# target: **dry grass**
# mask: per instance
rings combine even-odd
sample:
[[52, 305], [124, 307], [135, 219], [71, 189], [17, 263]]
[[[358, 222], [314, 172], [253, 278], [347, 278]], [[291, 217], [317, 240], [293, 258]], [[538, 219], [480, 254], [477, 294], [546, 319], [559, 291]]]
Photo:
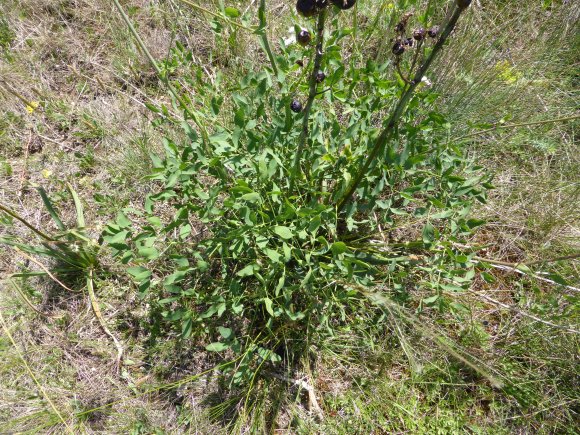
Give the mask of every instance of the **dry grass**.
[[[62, 180], [71, 181], [86, 203], [89, 231], [96, 237], [104, 225], [121, 207], [140, 207], [148, 186], [142, 179], [149, 171], [148, 154], [159, 148], [163, 134], [177, 135], [171, 125], [151, 126], [152, 116], [144, 103], [172, 105], [108, 0], [6, 0], [0, 6], [0, 15], [11, 32], [0, 31], [0, 53], [3, 38], [9, 38], [10, 56], [0, 56], [0, 76], [15, 93], [42, 105], [32, 113], [10, 92], [0, 90], [0, 202], [15, 205], [24, 217], [39, 228], [55, 229], [32, 186], [45, 186], [69, 223], [75, 219]], [[122, 334], [131, 363], [120, 377], [114, 368], [114, 347], [97, 323], [83, 294], [68, 294], [47, 281], [31, 280], [26, 284], [25, 293], [47, 317], [37, 316], [4, 280], [0, 285], [0, 309], [28, 366], [76, 433], [151, 433], [160, 430], [170, 433], [218, 433], [225, 430], [207, 416], [208, 405], [202, 401], [211, 393], [223, 400], [211, 376], [190, 382], [175, 390], [140, 393], [164, 383], [199, 373], [215, 363], [199, 352], [166, 343], [147, 349], [142, 324], [148, 321], [129, 282], [114, 272], [97, 283], [106, 321]], [[316, 385], [331, 416], [325, 427], [316, 426], [299, 397], [283, 413], [278, 424], [290, 433], [341, 433], [346, 422], [357, 421], [356, 431], [367, 432], [386, 409], [395, 416], [381, 427], [427, 433], [441, 424], [451, 432], [467, 422], [500, 431], [536, 429], [545, 433], [570, 420], [568, 401], [571, 396], [548, 383], [557, 378], [541, 350], [553, 346], [554, 359], [576, 358], [571, 340], [475, 297], [468, 302], [478, 309], [474, 321], [451, 333], [477, 354], [514, 369], [512, 374], [545, 383], [546, 427], [526, 425], [525, 413], [465, 375], [465, 391], [422, 388], [441, 380], [455, 363], [432, 350], [432, 343], [410, 334], [418, 361], [409, 363], [402, 349], [392, 342], [360, 344], [366, 337], [346, 332], [335, 348], [325, 349], [316, 366]], [[437, 90], [446, 96], [440, 101], [455, 126], [496, 121], [511, 114], [511, 122], [559, 117], [576, 111], [577, 94], [570, 82], [570, 65], [577, 65], [578, 7], [571, 3], [550, 16], [534, 4], [522, 14], [503, 15], [490, 9], [474, 9], [461, 32], [469, 43], [452, 45], [433, 80]], [[558, 124], [546, 129], [533, 129], [486, 136], [470, 144], [473, 156], [498, 171], [496, 195], [480, 211], [493, 222], [474, 241], [490, 245], [489, 256], [509, 261], [535, 260], [579, 250], [578, 161], [575, 126]], [[219, 38], [208, 30], [208, 18], [183, 7], [178, 1], [154, 2], [135, 0], [125, 6], [157, 60], [169, 59], [170, 48], [178, 40], [193, 52], [194, 64], [201, 65], [209, 83], [221, 69], [232, 75], [267, 62], [261, 53], [248, 65], [247, 53], [259, 52], [253, 36], [240, 33], [235, 39]], [[0, 432], [60, 433], [64, 429], [5, 336], [0, 336]], [[553, 287], [498, 271], [495, 285], [480, 282], [477, 289], [505, 303], [531, 310], [553, 296]], [[279, 0], [271, 4], [272, 36], [287, 34], [292, 6]], [[4, 276], [24, 266], [27, 259], [5, 252], [0, 258], [0, 270]], [[361, 30], [373, 23], [373, 6], [367, 1], [361, 9]], [[572, 283], [579, 275], [576, 262], [567, 262], [560, 271]], [[369, 42], [369, 50], [379, 57], [388, 49], [383, 37]], [[550, 318], [567, 314], [566, 295], [559, 295], [560, 306], [547, 314]], [[505, 355], [504, 347], [519, 347], [531, 338], [530, 347], [513, 356]], [[377, 368], [389, 381], [367, 387]], [[513, 81], [501, 75], [501, 62], [508, 60]], [[567, 377], [577, 376], [568, 362], [561, 362]], [[389, 29], [390, 16], [385, 15], [377, 29]], [[185, 78], [189, 73], [181, 64], [173, 74]], [[396, 405], [385, 408], [376, 398], [387, 398]], [[454, 406], [465, 413], [458, 417], [449, 411]], [[527, 295], [533, 290], [543, 295], [537, 300]], [[568, 45], [557, 43], [563, 37], [575, 42]], [[529, 33], [513, 31], [523, 26], [530, 29]], [[435, 403], [449, 398], [451, 406]], [[556, 46], [556, 52], [537, 48]], [[256, 7], [246, 0], [242, 7]], [[458, 128], [455, 136], [469, 129]]]

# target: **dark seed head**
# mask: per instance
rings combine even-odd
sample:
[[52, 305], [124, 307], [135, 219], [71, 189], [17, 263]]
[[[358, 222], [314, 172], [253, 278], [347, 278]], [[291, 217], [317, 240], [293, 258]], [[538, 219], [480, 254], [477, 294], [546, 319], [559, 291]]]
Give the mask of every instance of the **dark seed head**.
[[303, 60], [299, 59], [294, 62], [301, 67], [305, 66], [304, 65], [304, 64]]
[[331, 1], [334, 5], [340, 9], [345, 10], [352, 8], [356, 3], [357, 0], [331, 0]]
[[397, 56], [401, 55], [405, 52], [405, 48], [404, 46], [400, 41], [396, 41], [392, 48], [392, 52]]
[[427, 31], [423, 28], [418, 28], [413, 31], [413, 38], [418, 41], [420, 41], [424, 39], [426, 35]]
[[399, 33], [403, 33], [405, 30], [406, 26], [403, 22], [399, 22], [395, 27], [395, 32]]
[[293, 100], [290, 106], [291, 110], [296, 113], [300, 113], [301, 112], [303, 108], [302, 104], [298, 101], [297, 100]]
[[310, 44], [312, 38], [310, 32], [307, 30], [303, 29], [298, 33], [297, 38], [297, 42], [302, 46], [306, 46]]
[[323, 9], [329, 6], [329, 1], [327, 0], [316, 0], [316, 7], [319, 9]]
[[316, 81], [317, 83], [321, 83], [325, 80], [326, 76], [326, 74], [322, 71], [318, 71], [316, 75]]
[[488, 326], [489, 324], [490, 323], [486, 320], [485, 320], [481, 323], [485, 326]]
[[440, 29], [439, 26], [434, 26], [427, 31], [428, 36], [432, 38], [436, 38], [439, 33]]
[[403, 43], [404, 45], [409, 47], [413, 47], [414, 43], [414, 42], [413, 38], [407, 38]]
[[471, 2], [471, 0], [457, 0], [457, 4], [459, 8], [464, 9], [470, 6]]
[[297, 0], [296, 6], [297, 12], [301, 15], [305, 17], [311, 17], [315, 15], [317, 13], [316, 2], [315, 0]]

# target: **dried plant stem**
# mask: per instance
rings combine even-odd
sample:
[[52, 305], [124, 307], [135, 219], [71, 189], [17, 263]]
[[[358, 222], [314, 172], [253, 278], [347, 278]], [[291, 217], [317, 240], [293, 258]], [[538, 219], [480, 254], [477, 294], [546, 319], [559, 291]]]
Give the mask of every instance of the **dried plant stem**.
[[122, 361], [124, 350], [121, 344], [116, 337], [112, 333], [107, 326], [100, 309], [99, 304], [94, 291], [93, 271], [89, 270], [87, 278], [87, 289], [92, 309], [101, 327], [107, 336], [108, 335], [112, 340], [117, 350], [116, 367], [119, 372]]
[[410, 85], [398, 102], [383, 131], [376, 141], [370, 153], [362, 165], [345, 192], [337, 202], [337, 212], [341, 212], [349, 201], [372, 164], [375, 162], [380, 153], [391, 138], [400, 119], [403, 114], [417, 87], [421, 82], [424, 76], [443, 47], [449, 36], [454, 29], [464, 9], [456, 7], [454, 11], [446, 25], [439, 39], [433, 48], [432, 52], [418, 70]]
[[501, 125], [496, 125], [488, 129], [483, 130], [475, 132], [459, 137], [455, 138], [450, 141], [455, 142], [465, 139], [492, 132], [501, 129], [520, 128], [518, 127], [534, 126], [550, 124], [554, 123], [571, 121], [579, 119], [580, 115], [576, 114], [571, 116], [559, 118], [540, 121], [511, 124]]
[[308, 100], [303, 112], [302, 130], [298, 140], [298, 146], [294, 158], [290, 180], [290, 192], [293, 192], [296, 180], [300, 170], [300, 163], [309, 135], [309, 129], [310, 113], [315, 99], [317, 95], [317, 74], [321, 67], [323, 55], [324, 36], [325, 22], [327, 13], [324, 9], [319, 12], [317, 26], [317, 36], [313, 68], [311, 72], [309, 83], [309, 95]]

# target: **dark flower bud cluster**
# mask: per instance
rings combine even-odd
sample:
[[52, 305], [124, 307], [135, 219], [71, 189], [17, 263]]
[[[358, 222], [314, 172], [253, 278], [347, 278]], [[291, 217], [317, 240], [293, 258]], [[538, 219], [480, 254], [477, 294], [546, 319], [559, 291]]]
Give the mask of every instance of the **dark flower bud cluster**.
[[414, 15], [410, 12], [405, 14], [404, 14], [394, 29], [397, 36], [392, 47], [392, 53], [396, 56], [402, 56], [406, 50], [415, 46], [417, 41], [421, 45], [422, 41], [424, 41], [428, 38], [437, 38], [440, 30], [439, 26], [434, 26], [428, 29], [421, 27], [417, 28], [412, 31], [412, 37], [406, 36], [410, 18]]
[[342, 10], [346, 10], [352, 8], [356, 4], [357, 0], [297, 0], [296, 7], [298, 13], [303, 16], [308, 18], [314, 16], [322, 10], [329, 6], [331, 3], [338, 8]]

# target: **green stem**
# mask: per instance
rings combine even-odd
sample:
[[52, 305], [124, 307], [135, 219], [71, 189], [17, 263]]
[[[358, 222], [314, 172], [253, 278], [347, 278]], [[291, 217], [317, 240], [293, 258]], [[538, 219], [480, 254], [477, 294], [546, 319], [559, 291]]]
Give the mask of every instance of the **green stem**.
[[259, 16], [260, 22], [259, 35], [261, 39], [263, 47], [268, 57], [272, 67], [274, 73], [278, 78], [278, 70], [277, 66], [269, 41], [266, 31], [267, 26], [266, 15], [266, 7], [265, 0], [261, 0], [259, 8]]
[[398, 123], [414, 93], [415, 90], [422, 80], [424, 76], [443, 47], [449, 36], [454, 29], [464, 9], [456, 7], [452, 15], [446, 25], [437, 43], [435, 44], [431, 53], [417, 72], [409, 87], [400, 99], [388, 121], [386, 127], [376, 141], [370, 153], [344, 194], [337, 203], [337, 212], [340, 213], [351, 198], [358, 187], [363, 178], [367, 173], [371, 165], [377, 158], [393, 134]]
[[313, 104], [317, 94], [317, 74], [321, 66], [323, 55], [324, 34], [325, 22], [327, 14], [324, 9], [319, 12], [317, 26], [317, 42], [316, 42], [314, 63], [309, 82], [309, 97], [304, 112], [302, 126], [302, 130], [298, 140], [298, 144], [293, 163], [290, 182], [290, 192], [292, 193], [295, 185], [296, 179], [300, 170], [300, 163], [309, 135], [309, 127], [310, 115]]
[[27, 227], [39, 236], [44, 239], [48, 241], [54, 241], [56, 240], [36, 228], [30, 224], [22, 217], [8, 207], [0, 204], [0, 211], [2, 211], [14, 218], [18, 220]]
[[209, 151], [209, 136], [207, 130], [199, 118], [198, 114], [191, 110], [183, 98], [178, 93], [165, 75], [161, 70], [150, 52], [123, 9], [118, 0], [112, 0], [115, 6], [119, 12], [130, 31], [133, 35], [139, 46], [155, 70], [159, 79], [165, 84], [171, 94], [179, 103], [185, 112], [190, 115], [194, 122], [198, 127], [200, 129], [206, 150]]

